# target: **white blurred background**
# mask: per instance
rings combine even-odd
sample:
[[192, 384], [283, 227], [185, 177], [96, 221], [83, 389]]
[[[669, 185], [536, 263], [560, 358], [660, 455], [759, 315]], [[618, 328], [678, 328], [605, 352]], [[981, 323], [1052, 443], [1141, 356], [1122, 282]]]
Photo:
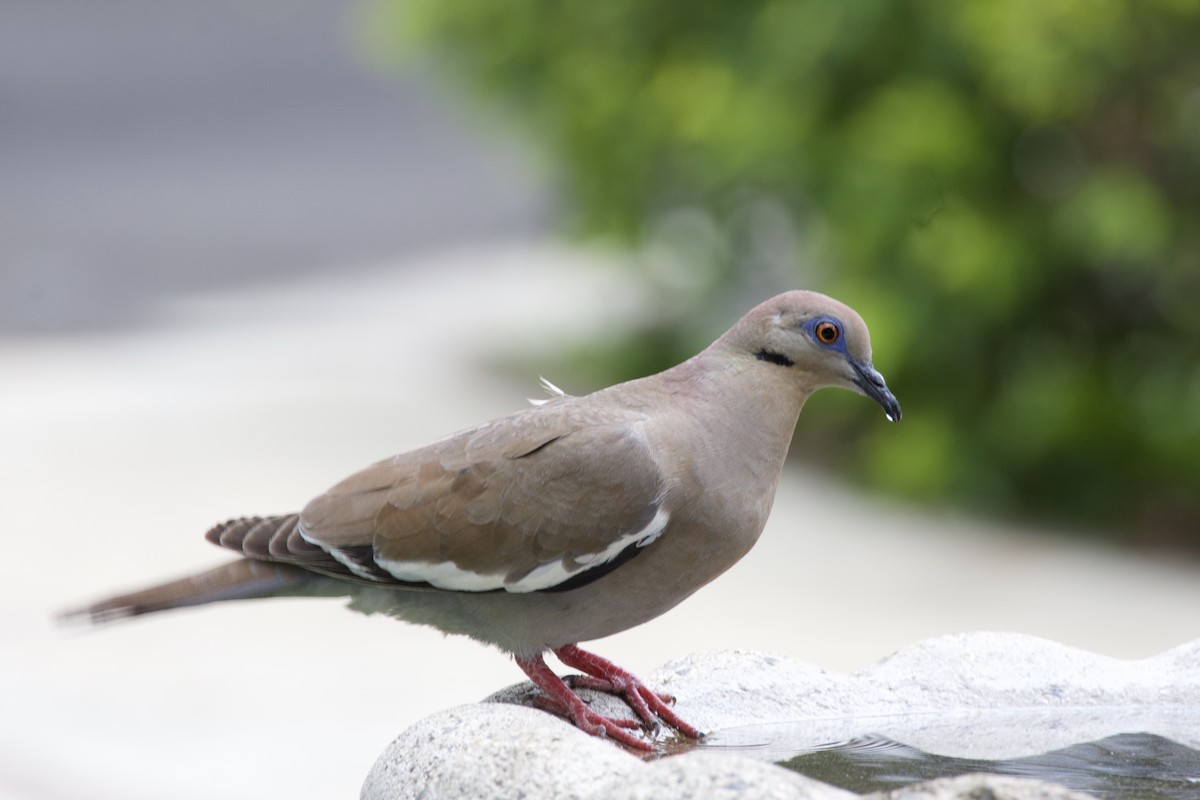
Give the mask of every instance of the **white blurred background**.
[[[0, 798], [320, 798], [353, 796], [378, 752], [408, 724], [441, 708], [472, 702], [522, 677], [505, 656], [465, 640], [345, 611], [334, 601], [265, 601], [186, 611], [90, 632], [55, 628], [53, 613], [104, 594], [207, 567], [224, 557], [200, 538], [210, 524], [228, 516], [293, 510], [343, 476], [378, 458], [518, 407], [537, 394], [537, 369], [521, 375], [495, 365], [622, 329], [666, 301], [641, 295], [618, 263], [554, 240], [549, 223], [555, 199], [532, 154], [497, 126], [439, 93], [434, 69], [417, 65], [400, 75], [377, 72], [358, 58], [352, 3], [254, 3], [9, 3], [0, 13], [0, 495], [6, 549], [0, 595]], [[854, 670], [924, 637], [968, 630], [1018, 630], [1121, 658], [1145, 657], [1199, 636], [1200, 569], [866, 498], [798, 470], [787, 475], [761, 545], [730, 573], [663, 618], [595, 646], [603, 654], [642, 674], [687, 652], [721, 648], [759, 648], [840, 670]], [[867, 401], [846, 394], [845, 401], [884, 421]]]

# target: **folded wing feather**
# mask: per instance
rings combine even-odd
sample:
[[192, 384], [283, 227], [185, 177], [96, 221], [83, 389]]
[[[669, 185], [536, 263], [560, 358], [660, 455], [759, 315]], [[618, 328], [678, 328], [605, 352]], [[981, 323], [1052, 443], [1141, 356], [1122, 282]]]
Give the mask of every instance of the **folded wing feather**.
[[378, 576], [465, 591], [535, 591], [548, 589], [612, 560], [628, 547], [645, 547], [665, 530], [669, 517], [663, 503], [663, 478], [641, 431], [643, 415], [625, 410], [589, 408], [578, 414], [572, 398], [563, 398], [452, 436], [427, 447], [384, 460], [344, 480], [303, 509], [299, 525], [302, 538], [344, 561], [339, 552], [346, 549], [360, 564], [363, 551], [372, 552]]

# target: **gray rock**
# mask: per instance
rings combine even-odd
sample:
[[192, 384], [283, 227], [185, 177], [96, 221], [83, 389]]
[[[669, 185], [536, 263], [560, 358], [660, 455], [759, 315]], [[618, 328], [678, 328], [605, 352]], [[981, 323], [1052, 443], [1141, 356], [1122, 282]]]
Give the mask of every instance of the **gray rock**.
[[985, 774], [972, 774], [928, 781], [880, 794], [864, 795], [865, 800], [1096, 800], [1092, 795], [1071, 791], [1060, 786], [1032, 780]]
[[[530, 708], [538, 694], [528, 683], [500, 691], [481, 704], [452, 709], [425, 719], [404, 732], [383, 753], [363, 784], [363, 800], [503, 796], [535, 798], [638, 798], [667, 797], [843, 800], [856, 796], [769, 763], [819, 745], [878, 734], [937, 755], [994, 760], [1033, 755], [1122, 733], [1150, 732], [1200, 750], [1200, 640], [1149, 659], [1126, 662], [1018, 634], [977, 633], [937, 638], [909, 647], [854, 675], [840, 675], [809, 665], [756, 652], [728, 651], [688, 656], [651, 673], [648, 683], [676, 696], [679, 714], [710, 733], [703, 748], [647, 762], [605, 741], [587, 736], [556, 716]], [[990, 775], [972, 775], [931, 781], [871, 797], [903, 800], [994, 797], [998, 800], [1074, 800], [1087, 796], [1045, 783]], [[601, 713], [631, 717], [624, 703], [604, 693], [580, 692]]]
[[384, 751], [368, 775], [361, 795], [366, 800], [509, 797], [552, 798], [567, 800], [645, 800], [658, 797], [686, 797], [701, 800], [733, 800], [749, 797], [783, 800], [851, 800], [855, 795], [772, 765], [744, 757], [697, 751], [648, 762], [604, 741], [585, 735], [561, 719], [537, 710], [498, 702], [455, 708], [427, 718], [405, 731]]
[[[935, 638], [913, 645], [853, 675], [840, 675], [806, 664], [759, 653], [732, 651], [693, 655], [667, 665], [649, 676], [649, 682], [678, 696], [678, 713], [704, 730], [714, 732], [709, 742], [729, 746], [762, 741], [764, 725], [776, 726], [769, 739], [786, 741], [793, 750], [872, 734], [881, 735], [939, 755], [994, 760], [1032, 755], [1131, 731], [1153, 733], [1200, 750], [1200, 640], [1150, 658], [1132, 661], [1109, 658], [1038, 638], [1016, 634], [974, 633]], [[761, 758], [776, 758], [770, 748], [759, 748]]]
[[854, 800], [857, 795], [773, 765], [740, 756], [704, 751], [692, 751], [677, 756], [639, 764], [623, 773], [611, 775], [606, 782], [596, 785], [590, 797], [596, 800], [611, 798], [615, 800], [652, 800], [656, 798], [689, 798], [695, 800], [737, 800], [744, 798], [771, 800]]
[[642, 765], [639, 759], [606, 742], [586, 735], [559, 718], [535, 709], [505, 704], [483, 704], [454, 708], [424, 719], [404, 732], [387, 747], [368, 775], [361, 796], [373, 800], [409, 798], [479, 798], [509, 796], [579, 800], [595, 797], [595, 786], [613, 775]]

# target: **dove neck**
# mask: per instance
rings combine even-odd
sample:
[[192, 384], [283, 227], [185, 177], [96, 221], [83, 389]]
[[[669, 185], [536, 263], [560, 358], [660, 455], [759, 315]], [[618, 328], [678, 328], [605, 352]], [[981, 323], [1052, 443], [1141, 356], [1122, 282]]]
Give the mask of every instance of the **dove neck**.
[[680, 409], [704, 429], [704, 436], [722, 450], [750, 454], [770, 470], [780, 469], [785, 459], [800, 412], [811, 391], [798, 384], [797, 376], [792, 369], [762, 362], [751, 357], [733, 359], [707, 351], [662, 374], [669, 391], [680, 405]]

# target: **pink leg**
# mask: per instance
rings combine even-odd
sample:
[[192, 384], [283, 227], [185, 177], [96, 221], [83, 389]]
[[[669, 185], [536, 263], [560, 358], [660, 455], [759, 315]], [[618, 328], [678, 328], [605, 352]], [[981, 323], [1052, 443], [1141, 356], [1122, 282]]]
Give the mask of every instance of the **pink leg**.
[[566, 645], [552, 651], [565, 665], [582, 671], [591, 677], [577, 680], [576, 684], [585, 688], [592, 688], [621, 696], [628, 702], [639, 718], [652, 727], [656, 727], [660, 721], [687, 737], [697, 739], [704, 735], [697, 729], [680, 718], [669, 706], [670, 698], [653, 691], [630, 673], [603, 658], [582, 650], [575, 645]]
[[627, 728], [639, 727], [635, 720], [609, 718], [592, 711], [555, 673], [546, 666], [541, 655], [531, 657], [515, 656], [515, 661], [535, 685], [545, 692], [553, 709], [562, 713], [583, 731], [592, 735], [610, 737], [634, 750], [653, 751], [653, 746], [630, 733]]

